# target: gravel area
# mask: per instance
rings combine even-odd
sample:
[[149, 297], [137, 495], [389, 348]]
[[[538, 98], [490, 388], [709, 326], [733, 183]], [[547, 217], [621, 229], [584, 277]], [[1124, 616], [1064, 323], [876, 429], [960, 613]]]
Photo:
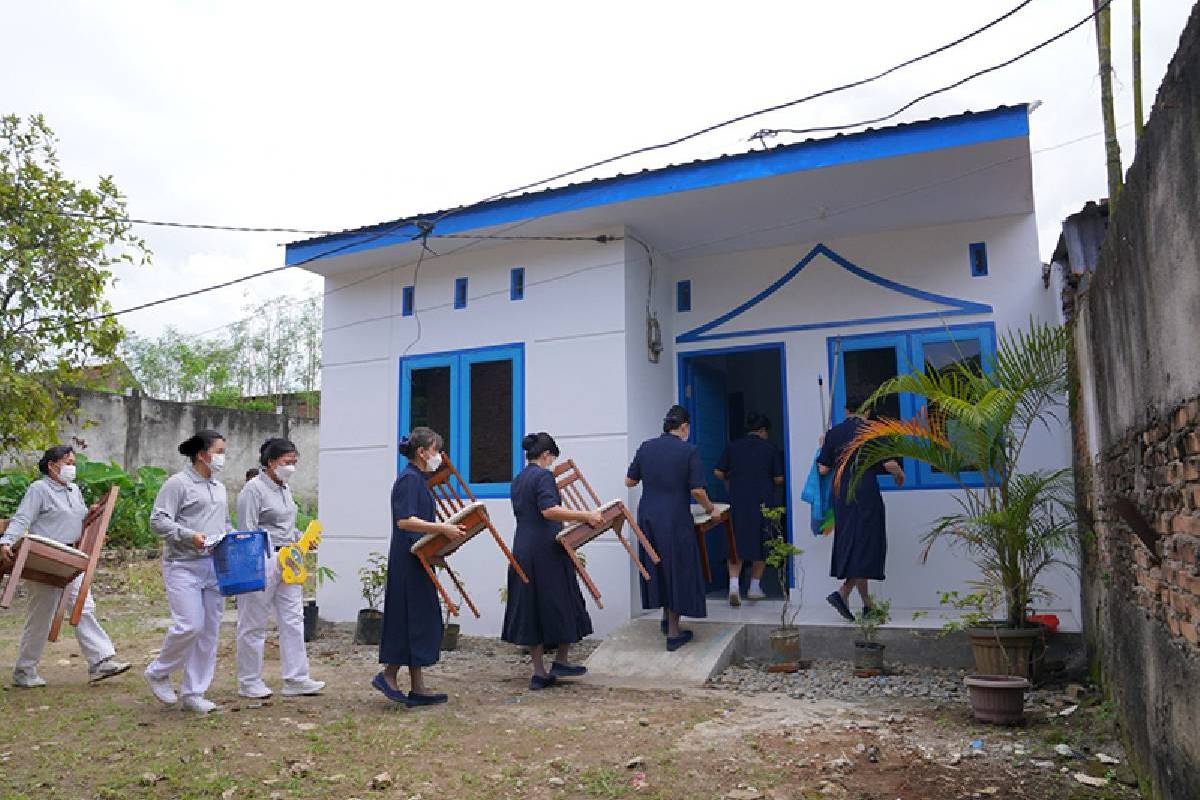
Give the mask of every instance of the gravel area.
[[827, 700], [861, 700], [869, 698], [907, 698], [958, 701], [967, 699], [963, 680], [965, 671], [909, 666], [889, 666], [887, 674], [869, 678], [856, 678], [850, 661], [813, 661], [810, 668], [793, 673], [769, 673], [765, 662], [748, 660], [739, 665], [732, 666], [711, 681], [713, 687], [749, 694], [768, 692], [782, 693], [796, 699]]

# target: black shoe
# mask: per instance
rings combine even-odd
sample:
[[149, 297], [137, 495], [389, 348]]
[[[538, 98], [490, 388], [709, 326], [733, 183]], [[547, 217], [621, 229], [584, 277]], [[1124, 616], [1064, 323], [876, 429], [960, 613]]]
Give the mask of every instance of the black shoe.
[[831, 593], [826, 598], [828, 603], [844, 618], [848, 621], [854, 622], [855, 618], [844, 600], [837, 591]]
[[581, 676], [587, 673], [587, 668], [581, 665], [575, 666], [554, 661], [550, 671], [551, 676], [558, 677], [576, 677]]
[[530, 690], [542, 690], [553, 686], [557, 683], [557, 679], [554, 675], [540, 676], [534, 674], [530, 679], [529, 686]]
[[666, 646], [668, 651], [675, 651], [692, 640], [694, 636], [692, 630], [682, 630], [679, 636], [673, 637], [668, 636]]
[[387, 683], [382, 672], [380, 672], [372, 679], [371, 686], [381, 692], [390, 700], [394, 702], [401, 703], [406, 702], [406, 696], [404, 692], [390, 687]]
[[443, 693], [432, 693], [418, 694], [414, 692], [410, 692], [407, 696], [406, 703], [407, 707], [426, 706], [446, 703], [449, 697]]

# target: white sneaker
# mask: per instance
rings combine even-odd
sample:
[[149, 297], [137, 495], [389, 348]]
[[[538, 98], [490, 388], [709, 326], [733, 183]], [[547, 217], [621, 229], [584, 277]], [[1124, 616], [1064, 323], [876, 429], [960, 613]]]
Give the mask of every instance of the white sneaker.
[[747, 593], [747, 599], [755, 601], [767, 599], [767, 596], [761, 588], [752, 588]]
[[272, 696], [273, 692], [262, 680], [239, 687], [238, 694], [242, 697], [253, 699], [266, 699]]
[[39, 676], [36, 672], [31, 673], [23, 672], [14, 672], [13, 677], [13, 686], [21, 688], [38, 688], [46, 686], [46, 681]]
[[285, 681], [282, 690], [283, 696], [309, 696], [318, 694], [325, 688], [326, 682], [314, 680], [311, 678], [306, 678], [302, 680], [290, 681]]
[[729, 605], [733, 607], [739, 607], [741, 603], [740, 595], [738, 590], [734, 588], [730, 588], [728, 598]]
[[217, 708], [216, 704], [199, 695], [190, 695], [182, 699], [182, 708], [186, 710], [192, 711], [198, 714], [205, 715], [213, 711]]
[[130, 663], [118, 661], [113, 657], [111, 657], [89, 668], [89, 681], [94, 683], [123, 673], [130, 669], [131, 665]]
[[178, 700], [176, 693], [171, 683], [170, 677], [156, 678], [152, 677], [148, 672], [144, 672], [143, 675], [153, 694], [160, 702], [167, 705], [174, 705]]

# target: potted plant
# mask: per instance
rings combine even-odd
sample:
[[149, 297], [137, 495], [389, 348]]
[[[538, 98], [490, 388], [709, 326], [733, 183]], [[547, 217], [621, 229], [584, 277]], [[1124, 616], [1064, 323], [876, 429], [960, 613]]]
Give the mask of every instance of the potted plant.
[[860, 677], [872, 677], [882, 674], [884, 667], [884, 655], [885, 645], [877, 641], [878, 629], [890, 620], [891, 601], [887, 599], [881, 600], [869, 595], [870, 612], [859, 613], [855, 623], [861, 635], [861, 639], [854, 641], [854, 660], [855, 676]]
[[767, 549], [766, 564], [776, 570], [776, 575], [782, 595], [780, 626], [769, 634], [774, 663], [768, 669], [774, 672], [795, 672], [800, 668], [801, 648], [800, 630], [793, 624], [801, 608], [798, 603], [793, 611], [788, 582], [788, 565], [794, 557], [802, 555], [803, 551], [787, 540], [784, 534], [785, 507], [768, 507], [764, 505], [762, 509], [763, 520], [771, 534], [766, 543]]
[[387, 557], [378, 552], [373, 552], [368, 557], [367, 564], [359, 569], [362, 597], [368, 606], [358, 612], [355, 636], [355, 644], [379, 645], [382, 631], [383, 614], [379, 607], [384, 595], [387, 583]]
[[957, 486], [958, 512], [941, 517], [923, 537], [926, 560], [934, 544], [944, 541], [965, 551], [983, 574], [971, 601], [982, 611], [1003, 610], [1001, 619], [971, 619], [971, 641], [990, 646], [974, 648], [980, 674], [1018, 677], [1003, 683], [1012, 703], [1019, 703], [1034, 674], [1044, 628], [1028, 622], [1025, 615], [1039, 593], [1038, 579], [1050, 566], [1070, 566], [1061, 555], [1078, 540], [1071, 469], [1025, 469], [1020, 459], [1025, 444], [1036, 431], [1058, 421], [1066, 389], [1068, 335], [1063, 327], [1033, 322], [1024, 330], [1008, 333], [998, 342], [994, 356], [972, 358], [962, 353], [949, 365], [926, 364], [925, 369], [888, 380], [866, 401], [867, 408], [886, 395], [908, 393], [924, 400], [926, 405], [912, 420], [876, 419], [865, 424], [839, 464], [834, 480], [849, 479], [851, 494], [870, 466], [885, 460], [909, 458], [928, 464]]
[[[450, 622], [449, 608], [443, 599], [439, 599], [442, 608], [443, 620], [443, 635], [440, 649], [443, 651], [453, 651], [457, 649], [458, 641], [461, 628], [460, 624]], [[449, 571], [449, 566], [444, 564], [439, 564], [437, 568]]]
[[328, 567], [319, 564], [317, 553], [311, 551], [305, 555], [307, 574], [303, 589], [304, 599], [303, 611], [304, 641], [309, 642], [315, 639], [318, 627], [319, 613], [317, 598], [317, 590], [322, 587], [326, 581], [335, 581], [337, 577], [335, 571]]

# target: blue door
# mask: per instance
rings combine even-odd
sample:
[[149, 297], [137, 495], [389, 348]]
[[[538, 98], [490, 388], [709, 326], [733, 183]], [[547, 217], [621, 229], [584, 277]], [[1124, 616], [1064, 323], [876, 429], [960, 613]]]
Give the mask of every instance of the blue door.
[[691, 370], [692, 441], [698, 447], [707, 478], [707, 489], [711, 499], [724, 502], [728, 499], [724, 484], [715, 478], [712, 471], [727, 443], [728, 420], [727, 415], [726, 381], [724, 373], [701, 363], [693, 363]]

